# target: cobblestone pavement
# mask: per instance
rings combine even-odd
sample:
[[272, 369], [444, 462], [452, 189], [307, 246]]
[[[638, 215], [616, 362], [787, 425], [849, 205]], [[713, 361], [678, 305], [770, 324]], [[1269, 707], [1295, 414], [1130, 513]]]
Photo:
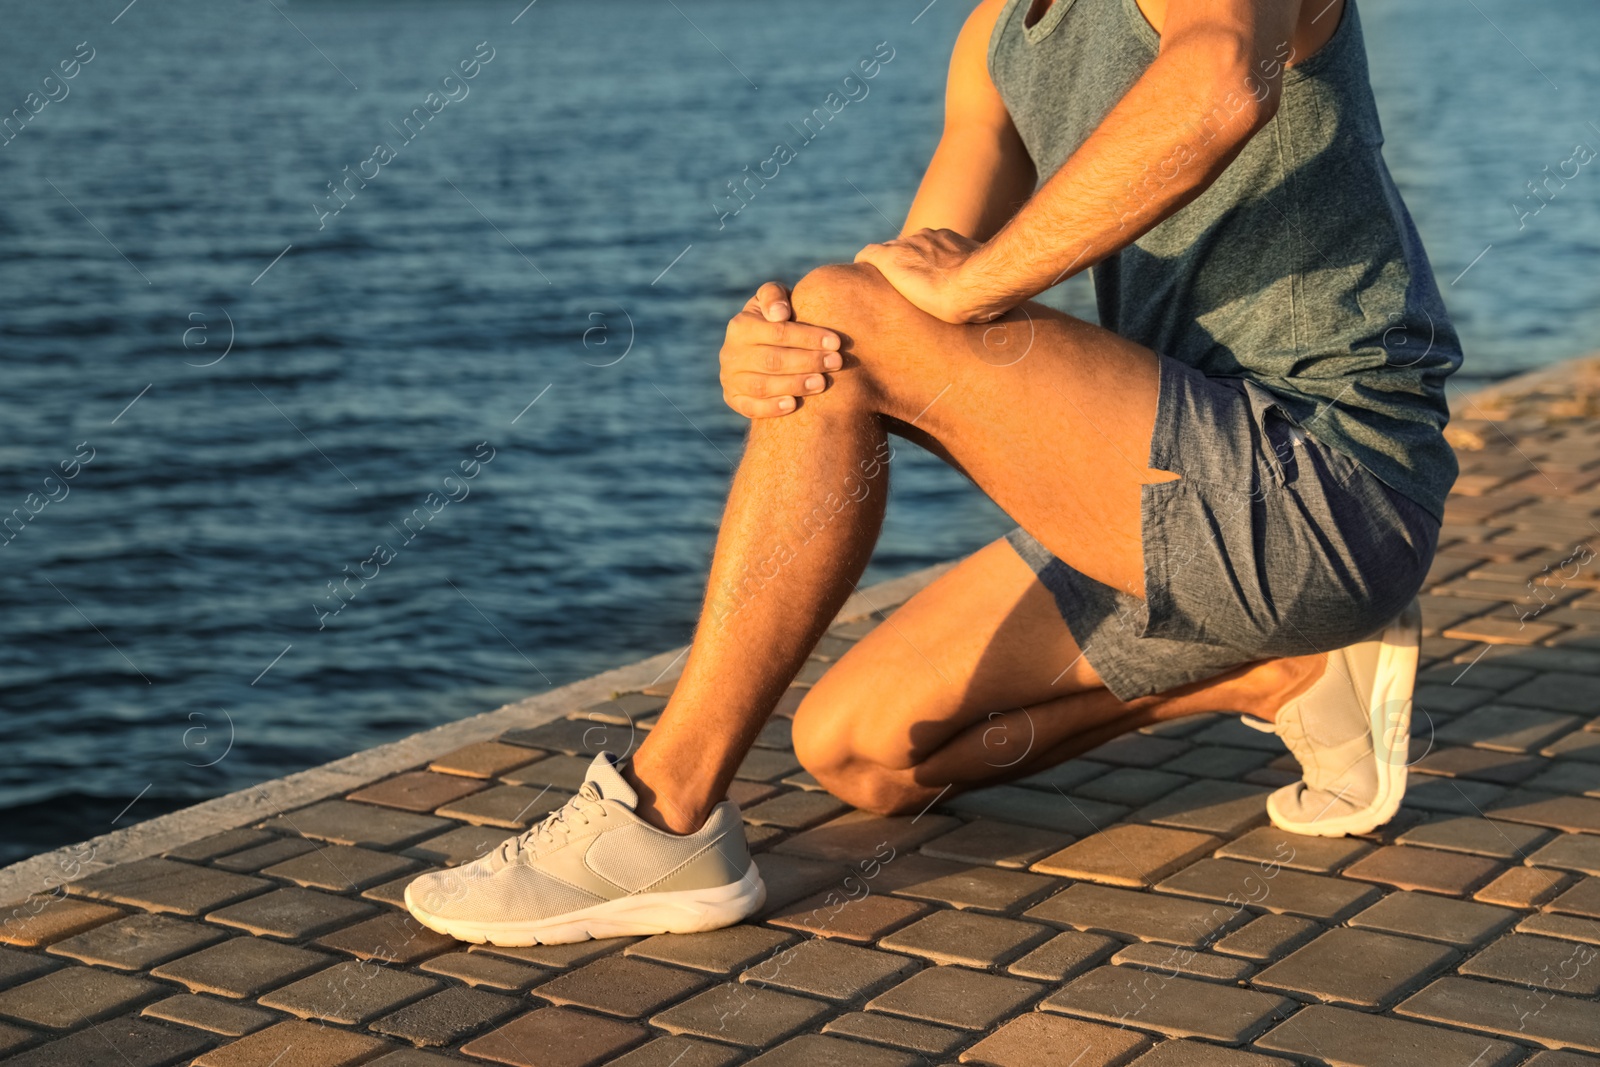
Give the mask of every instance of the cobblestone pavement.
[[1126, 736], [1033, 779], [956, 798], [913, 818], [866, 817], [818, 790], [792, 757], [787, 718], [803, 689], [882, 616], [834, 627], [744, 764], [735, 787], [771, 896], [758, 922], [715, 933], [520, 949], [467, 946], [419, 927], [400, 908], [401, 887], [419, 872], [471, 859], [565, 801], [595, 749], [626, 750], [662, 707], [665, 689], [629, 693], [550, 723], [470, 746], [356, 791], [93, 874], [0, 915], [0, 1050], [11, 1064], [242, 1067], [414, 1066], [455, 1063], [643, 1067], [943, 1064], [1250, 1067], [1275, 1063], [1575, 1067], [1600, 1052], [1600, 565], [1600, 425], [1593, 421], [1600, 369], [1576, 363], [1564, 374], [1463, 403], [1450, 431], [1464, 465], [1430, 581], [1411, 788], [1395, 822], [1364, 839], [1325, 840], [1287, 836], [1266, 823], [1263, 796], [1298, 775], [1279, 742], [1224, 715], [1190, 719]]

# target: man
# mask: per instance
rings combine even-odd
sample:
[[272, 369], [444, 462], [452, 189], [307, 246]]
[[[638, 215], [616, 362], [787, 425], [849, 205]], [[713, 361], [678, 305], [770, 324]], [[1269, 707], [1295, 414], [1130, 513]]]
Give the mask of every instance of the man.
[[[1020, 530], [961, 561], [855, 646], [811, 690], [794, 717], [795, 753], [824, 787], [857, 807], [880, 813], [918, 812], [950, 792], [1037, 772], [1131, 729], [1175, 716], [1230, 711], [1284, 738], [1305, 776], [1269, 798], [1272, 821], [1292, 833], [1363, 834], [1393, 816], [1403, 792], [1419, 626], [1414, 598], [1430, 562], [1455, 464], [1444, 438], [1443, 381], [1462, 358], [1418, 238], [1383, 163], [1359, 23], [1349, 0], [982, 0], [963, 27], [950, 64], [945, 130], [898, 240], [866, 246], [852, 265], [820, 267], [789, 292], [769, 282], [729, 324], [721, 359], [726, 401], [753, 421], [719, 534], [701, 625], [670, 703], [628, 766], [598, 756], [580, 795], [542, 824], [474, 864], [414, 881], [407, 903], [425, 925], [470, 940], [514, 944], [715, 928], [753, 914], [765, 894], [726, 788], [769, 713], [863, 571], [883, 518], [889, 431], [930, 449], [963, 472], [1020, 523]], [[1067, 276], [1094, 265], [1101, 327], [1027, 301]]]

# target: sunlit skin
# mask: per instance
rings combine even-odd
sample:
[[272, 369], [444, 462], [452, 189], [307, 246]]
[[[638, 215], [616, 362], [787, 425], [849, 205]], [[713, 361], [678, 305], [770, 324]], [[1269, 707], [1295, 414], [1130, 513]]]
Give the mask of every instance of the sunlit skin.
[[[696, 830], [725, 792], [761, 726], [861, 576], [881, 527], [887, 488], [886, 443], [891, 433], [944, 457], [1062, 560], [1097, 580], [1143, 597], [1140, 486], [1179, 477], [1146, 465], [1157, 408], [1157, 360], [1152, 350], [1030, 299], [1122, 247], [1199, 195], [1275, 112], [1286, 46], [1291, 63], [1315, 53], [1338, 26], [1344, 0], [1141, 0], [1140, 8], [1163, 39], [1158, 57], [1081, 148], [1042, 186], [986, 69], [987, 42], [1004, 0], [983, 0], [960, 32], [949, 70], [944, 131], [898, 239], [864, 247], [853, 264], [819, 267], [793, 288], [767, 282], [729, 324], [720, 362], [726, 402], [753, 421], [719, 531], [701, 622], [676, 690], [629, 766], [644, 818], [676, 833]], [[796, 755], [826, 788], [850, 804], [879, 813], [919, 812], [944, 793], [1035, 773], [1131, 729], [1166, 719], [1207, 712], [1245, 713], [1268, 719], [1321, 675], [1325, 655], [1262, 661], [1178, 690], [1125, 703], [1110, 694], [1076, 645], [1049, 593], [1009, 546], [995, 543], [968, 557], [905, 604], [836, 663], [801, 703], [793, 724]], [[1234, 124], [1194, 151], [1170, 181], [1130, 202], [1128, 185], [1160, 165], [1227, 91], [1262, 84]], [[1030, 23], [1050, 5], [1034, 0]]]

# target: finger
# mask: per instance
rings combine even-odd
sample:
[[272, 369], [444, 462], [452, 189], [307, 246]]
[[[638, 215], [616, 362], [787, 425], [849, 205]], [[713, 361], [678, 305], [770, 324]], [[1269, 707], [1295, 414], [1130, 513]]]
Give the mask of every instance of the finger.
[[792, 312], [787, 291], [784, 286], [776, 282], [767, 282], [758, 289], [756, 296], [762, 317], [770, 321], [783, 321], [791, 318]]
[[777, 322], [752, 320], [747, 326], [744, 336], [746, 343], [753, 345], [768, 345], [796, 349], [837, 351], [841, 344], [837, 334], [823, 327], [786, 320]]
[[828, 386], [827, 376], [820, 373], [788, 374], [768, 374], [746, 371], [727, 374], [725, 386], [729, 392], [755, 399], [773, 399], [821, 394]]
[[792, 396], [759, 399], [740, 395], [728, 397], [729, 406], [738, 413], [750, 419], [777, 417], [795, 411], [796, 401]]
[[759, 372], [767, 374], [803, 374], [840, 370], [843, 358], [836, 351], [804, 349], [772, 345], [752, 345], [744, 347], [732, 363], [732, 369], [738, 372]]

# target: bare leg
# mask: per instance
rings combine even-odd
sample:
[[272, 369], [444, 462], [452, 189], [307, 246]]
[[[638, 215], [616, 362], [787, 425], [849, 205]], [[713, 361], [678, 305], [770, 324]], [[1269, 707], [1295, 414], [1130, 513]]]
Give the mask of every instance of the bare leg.
[[[788, 416], [754, 422], [719, 533], [701, 624], [681, 680], [658, 725], [638, 750], [630, 767], [645, 817], [679, 833], [697, 828], [726, 789], [767, 714], [863, 571], [881, 523], [886, 485], [883, 453], [887, 424], [913, 426], [1059, 557], [1096, 580], [1143, 596], [1143, 563], [1139, 516], [1140, 486], [1176, 477], [1145, 466], [1156, 410], [1158, 371], [1153, 352], [1099, 328], [1034, 304], [988, 326], [952, 326], [908, 305], [871, 267], [833, 266], [809, 274], [792, 293], [797, 319], [833, 327], [844, 339], [845, 366], [827, 391]], [[1065, 673], [1053, 697], [1095, 689], [1101, 681], [1082, 660]], [[950, 684], [965, 688], [968, 679], [956, 672]]]
[[1009, 546], [998, 541], [972, 555], [921, 592], [851, 650], [809, 693], [795, 716], [796, 755], [828, 790], [859, 807], [884, 813], [920, 811], [944, 793], [1026, 776], [1082, 753], [1121, 734], [1159, 721], [1206, 712], [1244, 713], [1267, 719], [1320, 677], [1325, 660], [1322, 655], [1263, 661], [1169, 692], [1124, 703], [1104, 689], [1065, 684], [1083, 662], [1049, 592]]

